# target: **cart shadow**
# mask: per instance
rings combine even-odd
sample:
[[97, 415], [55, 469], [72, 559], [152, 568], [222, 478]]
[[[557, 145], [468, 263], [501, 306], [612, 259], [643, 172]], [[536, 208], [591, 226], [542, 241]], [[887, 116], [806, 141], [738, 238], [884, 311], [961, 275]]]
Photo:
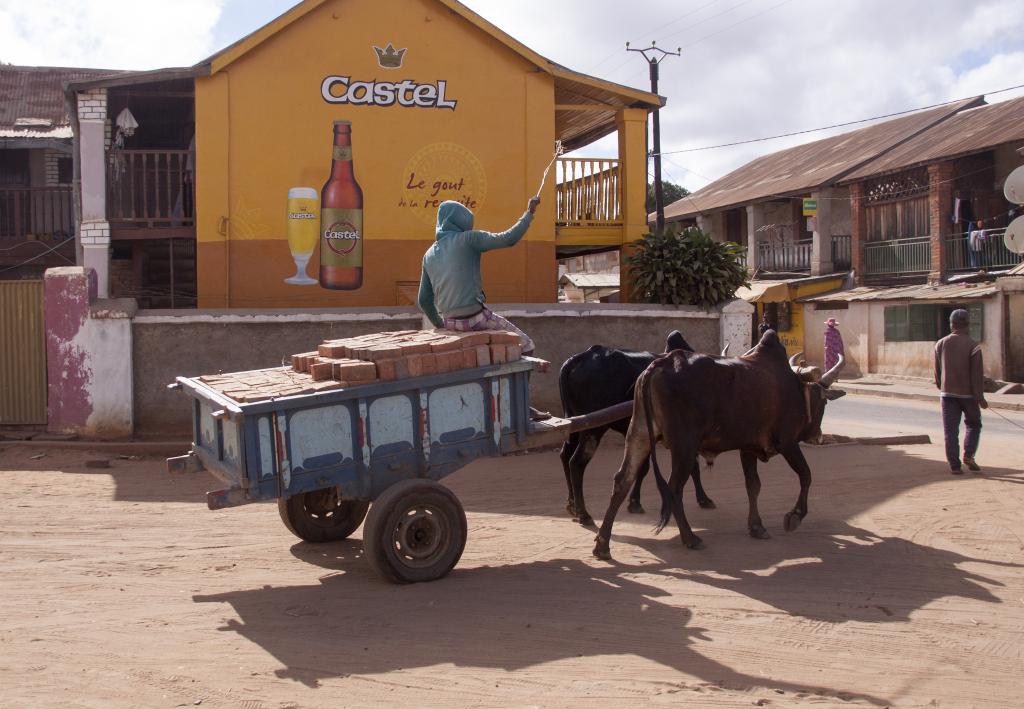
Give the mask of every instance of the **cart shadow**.
[[[693, 692], [692, 697], [719, 691], [780, 690], [786, 693], [886, 705], [887, 699], [829, 687], [772, 680], [745, 674], [700, 653], [696, 644], [711, 640], [694, 622], [695, 612], [679, 604], [667, 591], [629, 578], [634, 573], [655, 571], [649, 566], [626, 569], [593, 567], [577, 559], [558, 559], [503, 566], [456, 570], [443, 580], [411, 587], [385, 584], [374, 577], [365, 562], [354, 563], [355, 544], [342, 546], [319, 557], [321, 565], [345, 570], [322, 578], [317, 585], [265, 588], [193, 597], [196, 603], [230, 603], [239, 620], [231, 618], [219, 630], [239, 634], [260, 646], [284, 665], [277, 675], [316, 688], [326, 678], [376, 674], [447, 664], [512, 671], [568, 658], [630, 655], [643, 657], [697, 678], [692, 682], [673, 682], [674, 692]], [[292, 552], [305, 558], [309, 553], [297, 544]], [[621, 631], [609, 634], [609, 620]]]

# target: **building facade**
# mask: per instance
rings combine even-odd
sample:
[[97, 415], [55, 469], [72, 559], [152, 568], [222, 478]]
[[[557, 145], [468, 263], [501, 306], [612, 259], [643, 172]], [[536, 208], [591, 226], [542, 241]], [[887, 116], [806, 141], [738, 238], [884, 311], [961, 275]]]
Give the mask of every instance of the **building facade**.
[[[533, 224], [520, 246], [483, 256], [483, 276], [491, 302], [555, 302], [557, 289], [556, 251], [560, 245], [594, 248], [627, 245], [645, 232], [646, 124], [649, 111], [664, 102], [654, 95], [573, 72], [539, 56], [454, 0], [306, 0], [273, 22], [196, 66], [73, 84], [81, 136], [83, 210], [80, 233], [87, 266], [97, 269], [101, 292], [122, 296], [129, 268], [139, 295], [159, 291], [162, 297], [139, 302], [144, 307], [340, 307], [409, 304], [415, 297], [423, 254], [433, 241], [437, 207], [443, 200], [459, 200], [474, 212], [476, 227], [499, 232], [519, 219], [554, 156], [556, 141], [570, 151], [617, 131], [620, 155], [601, 161], [559, 157], [546, 182]], [[99, 135], [126, 109], [139, 119], [134, 134], [106, 152]], [[326, 197], [328, 180], [336, 168], [351, 175], [361, 199], [340, 204]], [[319, 277], [321, 264], [361, 269], [361, 283], [340, 288]], [[345, 146], [335, 141], [335, 125], [347, 125]]]

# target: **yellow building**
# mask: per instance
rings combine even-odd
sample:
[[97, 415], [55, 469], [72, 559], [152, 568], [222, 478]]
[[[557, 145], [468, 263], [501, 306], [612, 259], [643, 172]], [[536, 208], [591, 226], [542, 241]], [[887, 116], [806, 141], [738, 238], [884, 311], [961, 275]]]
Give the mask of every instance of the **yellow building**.
[[[624, 247], [646, 232], [646, 116], [664, 101], [651, 94], [576, 73], [540, 56], [454, 0], [305, 0], [271, 23], [194, 67], [120, 75], [71, 85], [78, 107], [82, 203], [80, 237], [86, 264], [99, 272], [101, 295], [135, 295], [144, 307], [339, 307], [407, 304], [414, 298], [422, 255], [432, 242], [437, 204], [446, 199], [461, 201], [475, 211], [477, 227], [498, 232], [515, 222], [538, 187], [557, 140], [573, 151], [617, 130], [620, 155], [606, 160], [560, 159], [546, 182], [536, 219], [520, 245], [484, 256], [484, 284], [490, 302], [555, 302], [557, 247]], [[361, 250], [362, 283], [347, 290], [324, 288], [318, 278], [323, 243], [331, 248], [327, 261], [352, 264]], [[324, 197], [334, 158], [349, 163], [363, 198], [358, 215], [352, 190], [342, 205]], [[350, 145], [335, 146], [334, 124], [350, 125]], [[125, 109], [140, 123], [131, 134], [119, 127]], [[346, 216], [321, 219], [321, 210], [342, 207]], [[171, 302], [145, 295], [168, 290]]]
[[[843, 286], [845, 274], [778, 280], [755, 280], [747, 287], [740, 288], [734, 297], [743, 299], [755, 305], [755, 329], [765, 316], [777, 333], [789, 356], [802, 352], [806, 353], [813, 350], [809, 342], [815, 342], [823, 337], [822, 324], [814, 322], [807, 323], [805, 305], [797, 300], [836, 290]], [[755, 335], [753, 341], [758, 339]]]

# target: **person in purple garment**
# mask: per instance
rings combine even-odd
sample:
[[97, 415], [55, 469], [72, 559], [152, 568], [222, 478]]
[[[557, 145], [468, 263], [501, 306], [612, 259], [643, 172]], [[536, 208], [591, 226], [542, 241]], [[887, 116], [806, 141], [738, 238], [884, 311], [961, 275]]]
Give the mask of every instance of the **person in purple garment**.
[[838, 321], [834, 318], [829, 318], [824, 324], [826, 325], [824, 336], [824, 367], [825, 371], [830, 370], [838, 361], [841, 354], [845, 359], [845, 352], [843, 340], [838, 328]]

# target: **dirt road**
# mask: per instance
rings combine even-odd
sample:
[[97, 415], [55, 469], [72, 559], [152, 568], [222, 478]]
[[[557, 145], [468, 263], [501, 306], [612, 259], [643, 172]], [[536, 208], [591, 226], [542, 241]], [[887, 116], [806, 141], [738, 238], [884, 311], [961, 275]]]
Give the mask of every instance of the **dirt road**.
[[[293, 539], [267, 504], [210, 513], [202, 495], [215, 484], [204, 476], [169, 479], [160, 460], [113, 460], [110, 470], [85, 468], [89, 453], [31, 449], [13, 445], [0, 452], [0, 485], [5, 497], [0, 525], [0, 701], [3, 707], [221, 707], [464, 706], [468, 707], [585, 706], [1019, 706], [1024, 642], [1024, 457], [1019, 446], [991, 446], [984, 451], [985, 475], [954, 478], [945, 471], [940, 445], [904, 447], [835, 446], [807, 451], [815, 475], [808, 518], [798, 531], [786, 535], [780, 522], [797, 494], [797, 479], [779, 458], [764, 467], [761, 512], [774, 539], [756, 542], [745, 534], [746, 500], [736, 456], [722, 456], [704, 481], [719, 509], [700, 510], [687, 489], [687, 513], [708, 549], [687, 552], [673, 533], [652, 534], [653, 515], [622, 515], [612, 542], [613, 563], [596, 562], [590, 555], [594, 533], [571, 523], [564, 513], [565, 486], [555, 453], [479, 461], [447, 480], [467, 508], [470, 530], [466, 552], [453, 574], [438, 583], [401, 587], [378, 581], [362, 558], [360, 539], [316, 547]], [[586, 490], [593, 512], [603, 511], [622, 440], [610, 435], [591, 468]], [[648, 511], [657, 508], [653, 484], [644, 493]]]

